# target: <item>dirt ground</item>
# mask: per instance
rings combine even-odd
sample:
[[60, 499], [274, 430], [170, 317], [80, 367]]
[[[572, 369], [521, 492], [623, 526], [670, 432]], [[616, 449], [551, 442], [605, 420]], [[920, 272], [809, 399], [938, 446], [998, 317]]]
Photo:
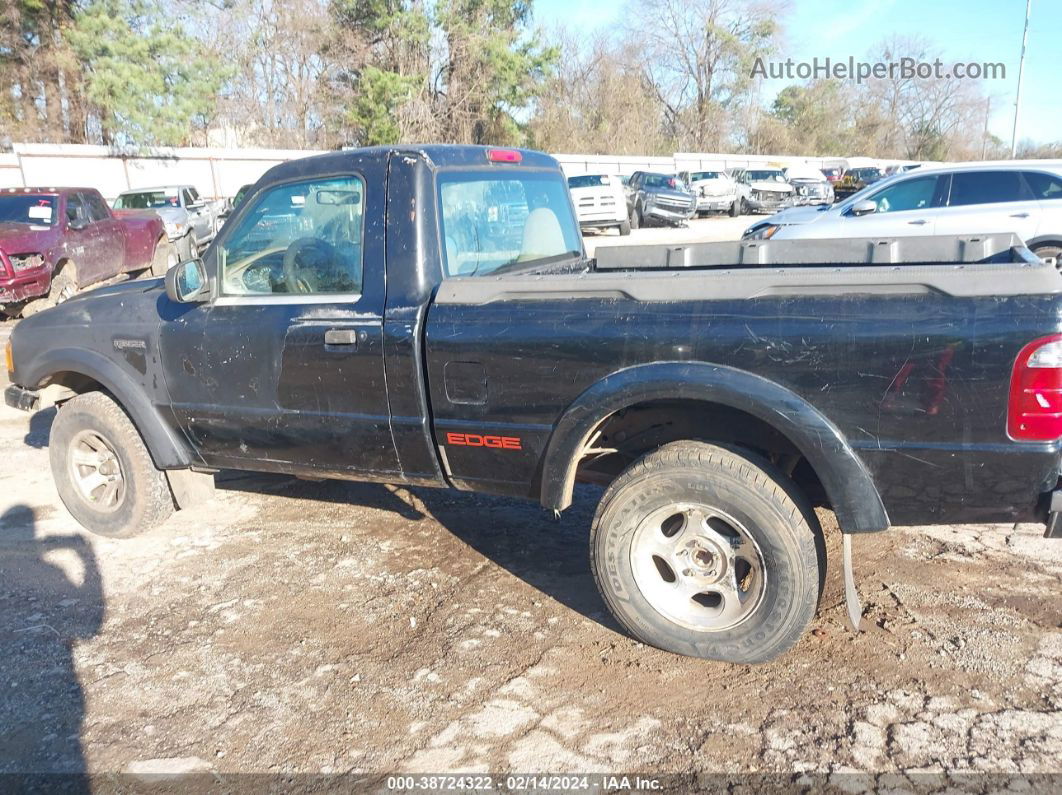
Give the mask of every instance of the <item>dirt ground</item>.
[[84, 534], [59, 504], [51, 484], [46, 447], [51, 411], [31, 417], [5, 408], [0, 415], [0, 442], [6, 458], [0, 481], [0, 644], [0, 772], [82, 769], [97, 773], [187, 770], [278, 773], [506, 772], [811, 773], [946, 771], [1058, 772], [1062, 758], [1062, 635], [1059, 597], [1062, 545], [1042, 540], [1039, 527], [929, 527], [856, 538], [858, 577], [865, 602], [864, 633], [855, 637], [845, 628], [836, 531], [827, 531], [832, 567], [813, 630], [782, 660], [762, 667], [731, 666], [682, 658], [641, 645], [622, 634], [607, 614], [587, 570], [587, 530], [596, 495], [587, 491], [558, 522], [533, 504], [450, 492], [225, 474], [213, 505], [175, 515], [165, 526], [141, 538], [113, 542]]
[[823, 515], [831, 566], [813, 628], [787, 656], [765, 667], [733, 666], [683, 658], [641, 645], [623, 634], [607, 613], [588, 572], [587, 533], [597, 494], [586, 490], [559, 521], [533, 503], [440, 491], [223, 473], [214, 503], [176, 516], [147, 536], [119, 542], [89, 536], [76, 525], [56, 498], [48, 466], [49, 410], [33, 416], [0, 408], [0, 773], [86, 770], [96, 775], [198, 772], [223, 779], [236, 773], [309, 774], [638, 772], [666, 776], [674, 789], [709, 785], [716, 774], [764, 774], [770, 782], [828, 781], [845, 790], [910, 788], [934, 772], [971, 773], [965, 784], [985, 789], [983, 773], [1035, 775], [1062, 771], [1062, 542], [1044, 541], [1040, 527], [973, 526], [902, 529], [855, 539], [857, 578], [864, 602], [863, 634], [853, 636], [846, 628], [840, 571], [840, 538], [828, 513]]

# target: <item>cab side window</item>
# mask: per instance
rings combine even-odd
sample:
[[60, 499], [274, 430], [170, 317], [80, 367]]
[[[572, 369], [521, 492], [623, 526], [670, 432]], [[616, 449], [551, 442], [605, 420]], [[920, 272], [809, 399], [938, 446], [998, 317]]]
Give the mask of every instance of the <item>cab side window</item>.
[[87, 219], [94, 223], [105, 220], [109, 218], [109, 213], [102, 199], [98, 194], [92, 193], [79, 194], [83, 198], [84, 205], [87, 211]]
[[71, 194], [67, 197], [66, 210], [66, 214], [68, 222], [76, 222], [83, 219], [87, 221], [88, 216], [80, 194]]
[[222, 294], [230, 296], [360, 294], [362, 285], [362, 243], [365, 185], [359, 177], [342, 177], [281, 184], [257, 196], [254, 203], [243, 216], [240, 224], [217, 249]]

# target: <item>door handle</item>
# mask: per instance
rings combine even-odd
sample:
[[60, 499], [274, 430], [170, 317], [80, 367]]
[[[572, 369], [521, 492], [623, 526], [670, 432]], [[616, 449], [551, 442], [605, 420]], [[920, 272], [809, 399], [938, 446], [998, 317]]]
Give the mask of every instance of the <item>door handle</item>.
[[1012, 214], [1010, 217], [1015, 218], [1026, 218], [1030, 217], [1028, 212], [1023, 212], [1021, 213]]
[[356, 347], [357, 343], [357, 331], [354, 329], [327, 329], [324, 335], [324, 342], [326, 346], [349, 346]]
[[920, 219], [907, 222], [911, 225], [924, 225], [929, 222], [923, 219]]

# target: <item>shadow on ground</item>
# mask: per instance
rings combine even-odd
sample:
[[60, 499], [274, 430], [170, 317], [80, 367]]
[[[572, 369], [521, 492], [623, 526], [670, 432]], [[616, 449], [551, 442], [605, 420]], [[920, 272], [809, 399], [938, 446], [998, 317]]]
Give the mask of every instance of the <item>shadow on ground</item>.
[[[93, 551], [84, 538], [76, 535], [39, 537], [33, 509], [19, 504], [0, 514], [0, 612], [7, 618], [0, 626], [0, 660], [18, 660], [0, 680], [0, 773], [13, 774], [84, 773], [85, 763], [80, 737], [85, 708], [83, 692], [74, 667], [73, 644], [97, 635], [103, 621], [104, 605], [100, 573]], [[81, 785], [77, 779], [63, 778], [60, 783], [64, 791], [77, 790]], [[76, 570], [78, 576], [71, 577], [67, 570]]]

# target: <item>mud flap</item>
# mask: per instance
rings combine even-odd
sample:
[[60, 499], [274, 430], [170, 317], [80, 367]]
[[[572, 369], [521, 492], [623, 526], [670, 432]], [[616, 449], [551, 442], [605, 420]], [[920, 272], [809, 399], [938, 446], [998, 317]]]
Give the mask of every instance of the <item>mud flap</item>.
[[851, 534], [843, 533], [842, 538], [844, 587], [847, 612], [851, 627], [853, 632], [858, 634], [860, 630], [859, 626], [862, 615], [862, 608], [857, 590], [855, 586], [852, 559]]
[[215, 493], [215, 486], [214, 475], [210, 473], [195, 472], [189, 469], [164, 470], [168, 482], [178, 508], [183, 510], [206, 502], [212, 499]]

